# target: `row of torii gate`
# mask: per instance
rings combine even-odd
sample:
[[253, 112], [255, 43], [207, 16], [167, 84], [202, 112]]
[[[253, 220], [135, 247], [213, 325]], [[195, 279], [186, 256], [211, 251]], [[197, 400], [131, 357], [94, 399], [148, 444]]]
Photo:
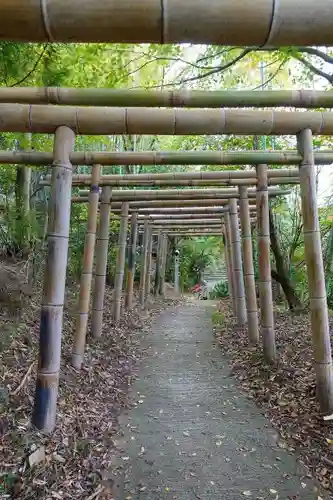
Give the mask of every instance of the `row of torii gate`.
[[[238, 322], [244, 324], [246, 315], [242, 285], [244, 281], [249, 331], [253, 332], [257, 314], [248, 292], [253, 284], [248, 203], [254, 195], [257, 199], [258, 239], [260, 277], [260, 325], [263, 348], [267, 361], [275, 361], [275, 348], [270, 273], [268, 206], [269, 184], [274, 184], [273, 175], [266, 165], [298, 165], [298, 169], [275, 178], [275, 184], [299, 182], [302, 201], [305, 252], [308, 275], [313, 346], [318, 398], [322, 412], [333, 410], [333, 387], [330, 337], [317, 206], [314, 164], [332, 164], [332, 151], [313, 153], [312, 134], [333, 135], [333, 115], [330, 111], [296, 112], [270, 110], [260, 111], [227, 108], [272, 108], [278, 106], [308, 108], [333, 108], [333, 92], [290, 91], [282, 92], [142, 92], [101, 89], [0, 89], [0, 132], [25, 132], [54, 134], [54, 153], [0, 151], [0, 162], [12, 164], [52, 165], [50, 212], [44, 293], [41, 315], [39, 363], [32, 423], [44, 431], [51, 431], [55, 423], [59, 373], [62, 321], [67, 259], [72, 183], [82, 184], [72, 174], [72, 165], [140, 164], [213, 165], [255, 165], [258, 172], [230, 172], [229, 177], [216, 177], [213, 189], [169, 191], [163, 195], [163, 190], [112, 190], [110, 199], [109, 186], [146, 185], [137, 179], [107, 179], [101, 197], [94, 297], [104, 294], [102, 264], [106, 247], [111, 198], [113, 211], [121, 205], [121, 225], [116, 290], [122, 280], [125, 234], [129, 213], [152, 215], [155, 208], [223, 207], [229, 278]], [[246, 51], [286, 46], [333, 45], [332, 0], [296, 0], [292, 1], [258, 0], [255, 4], [241, 0], [137, 0], [73, 0], [69, 2], [58, 0], [0, 0], [0, 40], [19, 42], [47, 42], [183, 43], [212, 44], [246, 47]], [[297, 135], [297, 152], [243, 152], [95, 153], [73, 152], [76, 134], [99, 135], [115, 134], [186, 135], [210, 134], [271, 135]], [[96, 209], [99, 187], [104, 181], [103, 176], [97, 181], [99, 168], [94, 166], [91, 177], [84, 182], [90, 186], [90, 210], [80, 304], [89, 303], [92, 259], [92, 252], [96, 222], [92, 214]], [[78, 317], [73, 361], [79, 366], [84, 352], [85, 336], [77, 333], [85, 330], [86, 312]], [[159, 228], [164, 232], [179, 231], [183, 228], [170, 227], [171, 211]], [[240, 210], [243, 245], [243, 262], [239, 249], [238, 210]], [[150, 222], [145, 222], [145, 252]], [[214, 227], [201, 219], [196, 227]], [[188, 185], [176, 178], [169, 185]], [[115, 318], [120, 303], [116, 291]], [[215, 186], [238, 186], [230, 190]], [[251, 190], [250, 185], [256, 186], [256, 195]], [[196, 178], [189, 176], [189, 185]]]

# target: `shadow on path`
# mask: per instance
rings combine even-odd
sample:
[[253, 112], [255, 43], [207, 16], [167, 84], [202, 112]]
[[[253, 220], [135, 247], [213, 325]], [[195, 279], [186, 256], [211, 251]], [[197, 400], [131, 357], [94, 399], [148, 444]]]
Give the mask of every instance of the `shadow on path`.
[[124, 472], [118, 485], [116, 500], [149, 500], [166, 499], [189, 500], [195, 499], [210, 500], [239, 500], [243, 498], [266, 499], [319, 499], [312, 482], [303, 475], [295, 457], [279, 447], [278, 436], [260, 410], [238, 390], [229, 374], [227, 362], [212, 333], [211, 316], [214, 305], [204, 302], [193, 302], [167, 311], [155, 320], [152, 330], [145, 339], [147, 355], [141, 366], [139, 376], [133, 387], [134, 405], [121, 425], [124, 436], [124, 450], [120, 459]]

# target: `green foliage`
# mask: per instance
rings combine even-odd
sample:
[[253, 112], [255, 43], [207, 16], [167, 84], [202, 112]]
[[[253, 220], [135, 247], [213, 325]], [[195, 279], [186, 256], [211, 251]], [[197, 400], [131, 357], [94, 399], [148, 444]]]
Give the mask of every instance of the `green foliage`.
[[214, 326], [221, 326], [223, 325], [225, 321], [225, 317], [223, 313], [221, 311], [215, 310], [214, 311], [212, 314], [212, 322]]
[[228, 297], [228, 283], [225, 281], [221, 281], [215, 285], [213, 289], [210, 293], [210, 299], [214, 300], [215, 299]]

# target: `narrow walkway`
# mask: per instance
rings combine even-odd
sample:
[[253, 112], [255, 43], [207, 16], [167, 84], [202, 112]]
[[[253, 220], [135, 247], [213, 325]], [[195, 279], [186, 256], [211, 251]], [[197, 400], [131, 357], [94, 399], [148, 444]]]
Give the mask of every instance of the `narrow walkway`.
[[125, 444], [122, 456], [123, 479], [117, 486], [117, 500], [136, 499], [156, 500], [160, 499], [195, 500], [239, 500], [243, 498], [268, 499], [318, 499], [308, 478], [303, 477], [295, 458], [278, 446], [279, 442], [277, 435], [259, 409], [238, 390], [229, 374], [229, 368], [221, 350], [214, 340], [211, 323], [212, 306], [204, 302], [197, 302], [166, 311], [158, 318], [146, 339], [148, 354], [140, 369], [139, 377], [132, 390], [137, 405], [129, 411], [128, 420], [122, 424]]

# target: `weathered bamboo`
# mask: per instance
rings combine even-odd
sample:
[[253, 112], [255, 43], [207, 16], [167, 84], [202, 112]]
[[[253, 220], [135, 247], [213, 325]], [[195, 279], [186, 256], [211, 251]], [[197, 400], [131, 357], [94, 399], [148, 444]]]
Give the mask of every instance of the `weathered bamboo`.
[[154, 291], [154, 295], [158, 295], [159, 293], [160, 270], [161, 266], [161, 260], [162, 240], [163, 236], [162, 232], [158, 229], [157, 234], [158, 238], [157, 243], [156, 259], [155, 270]]
[[[73, 165], [91, 165], [95, 164], [108, 165], [198, 165], [255, 165], [263, 163], [269, 165], [298, 165], [302, 158], [297, 151], [291, 150], [286, 151], [172, 151], [160, 152], [156, 151], [140, 152], [73, 152], [70, 156], [70, 160]], [[0, 164], [6, 165], [19, 164], [41, 166], [52, 164], [52, 153], [47, 152], [27, 151], [8, 151], [0, 150]], [[333, 161], [333, 152], [329, 150], [323, 150], [314, 154], [315, 164], [324, 165], [330, 165]]]
[[74, 0], [67, 2], [54, 1], [50, 4], [41, 3], [37, 0], [28, 4], [22, 0], [1, 1], [0, 14], [3, 25], [0, 38], [5, 41], [24, 42], [60, 42], [139, 43], [155, 43], [160, 44], [179, 43], [208, 44], [249, 47], [304, 46], [316, 45], [333, 46], [330, 12], [331, 3], [327, 0], [319, 0], [315, 3], [309, 0], [300, 0], [296, 3], [284, 2], [280, 3], [277, 9], [273, 0], [259, 0], [254, 11], [252, 3], [239, 0], [218, 2], [211, 0], [203, 5], [200, 0], [189, 0], [181, 3], [177, 1], [161, 2], [157, 0], [147, 0], [143, 2], [95, 0], [86, 1]]
[[128, 211], [129, 207], [128, 203], [124, 202], [121, 217], [119, 233], [119, 238], [117, 260], [116, 271], [115, 276], [114, 299], [114, 320], [116, 323], [119, 322], [121, 313], [121, 304], [123, 285], [124, 271], [125, 267], [126, 247], [127, 232], [128, 220]]
[[247, 321], [246, 306], [244, 285], [243, 270], [239, 226], [237, 204], [236, 199], [232, 199], [229, 201], [230, 215], [230, 228], [232, 255], [232, 266], [234, 277], [234, 292], [237, 322], [240, 326], [244, 326]]
[[127, 309], [131, 310], [133, 306], [133, 296], [134, 282], [136, 259], [136, 252], [138, 229], [138, 217], [137, 212], [134, 212], [131, 217], [131, 225], [130, 240], [128, 248], [127, 283], [127, 291], [125, 299], [125, 305]]
[[212, 91], [190, 90], [171, 90], [161, 91], [96, 88], [71, 88], [49, 87], [2, 87], [0, 91], [0, 102], [5, 103], [36, 104], [50, 104], [78, 106], [115, 106], [138, 107], [187, 107], [203, 108], [240, 107], [270, 107], [323, 108], [333, 108], [333, 91], [299, 90], [261, 90], [257, 91], [247, 90], [226, 90]]
[[96, 245], [96, 260], [94, 278], [94, 285], [92, 309], [91, 331], [94, 338], [98, 338], [102, 335], [104, 304], [105, 288], [107, 267], [109, 235], [110, 215], [110, 205], [109, 201], [111, 196], [111, 187], [103, 187], [101, 196], [99, 224]]
[[177, 250], [177, 245], [178, 241], [176, 237], [174, 240], [175, 251], [174, 260], [174, 287], [175, 293], [179, 295], [180, 293], [180, 254], [178, 248]]
[[313, 160], [313, 147], [311, 130], [307, 129], [298, 134], [298, 144], [299, 150], [303, 157], [300, 167], [302, 210], [304, 229], [304, 239], [305, 255], [307, 267], [310, 304], [312, 338], [316, 379], [317, 395], [322, 413], [333, 412], [333, 391], [332, 362], [329, 326], [323, 262], [321, 244], [321, 239], [317, 205], [316, 176]]
[[147, 271], [146, 285], [145, 288], [145, 300], [148, 300], [151, 292], [151, 288], [152, 268], [152, 257], [153, 237], [153, 229], [151, 225], [149, 225], [149, 229], [148, 250]]
[[241, 229], [242, 249], [244, 273], [244, 280], [247, 311], [248, 325], [248, 333], [250, 344], [257, 344], [259, 341], [258, 314], [254, 270], [252, 245], [251, 224], [249, 207], [246, 187], [239, 187], [240, 201], [240, 215]]
[[140, 279], [140, 285], [139, 298], [140, 304], [143, 308], [145, 306], [146, 286], [146, 282], [148, 270], [148, 258], [149, 236], [149, 222], [147, 218], [144, 223], [144, 235], [143, 240], [141, 260]]
[[294, 112], [269, 110], [261, 111], [231, 109], [178, 109], [140, 108], [59, 107], [47, 105], [4, 104], [0, 104], [0, 132], [24, 132], [53, 134], [59, 126], [67, 126], [79, 135], [124, 135], [128, 134], [157, 135], [219, 135], [226, 134], [251, 135], [294, 135], [306, 127], [310, 128], [314, 134], [327, 135], [333, 135], [333, 112]]
[[159, 281], [159, 293], [163, 298], [165, 294], [165, 280], [166, 266], [167, 260], [168, 240], [167, 233], [163, 232], [165, 233], [162, 233], [161, 254], [161, 261]]
[[100, 178], [101, 170], [101, 165], [95, 165], [92, 170], [92, 180], [89, 197], [88, 211], [87, 232], [85, 239], [83, 261], [83, 268], [81, 278], [77, 318], [72, 357], [72, 364], [77, 369], [81, 369], [84, 358], [89, 311], [92, 276], [96, 236], [97, 220], [99, 197], [99, 187], [98, 183]]
[[[156, 223], [152, 225], [155, 230], [160, 229], [164, 231], [173, 229], [177, 229], [179, 232], [183, 230], [185, 231], [189, 229], [201, 230], [202, 231], [214, 229], [222, 227], [220, 221], [215, 222], [207, 224], [202, 224], [201, 220], [197, 223], [192, 223], [192, 221], [186, 222], [188, 223], [179, 224], [176, 222], [172, 223], [172, 222], [166, 224], [162, 224]], [[251, 219], [251, 223], [255, 223], [257, 219]]]
[[232, 258], [230, 236], [230, 213], [225, 211], [224, 216], [224, 234], [225, 238], [224, 243], [225, 243], [224, 248], [226, 265], [227, 269], [228, 283], [228, 287], [229, 295], [233, 310], [235, 316], [236, 314], [235, 294], [234, 289], [234, 275], [232, 265]]
[[257, 165], [258, 180], [257, 191], [257, 209], [258, 225], [257, 230], [258, 252], [259, 276], [259, 294], [261, 327], [261, 334], [263, 345], [263, 351], [265, 359], [267, 363], [274, 363], [276, 360], [276, 352], [274, 323], [273, 304], [271, 278], [270, 245], [269, 216], [269, 202], [267, 189], [267, 165]]
[[62, 323], [65, 288], [70, 220], [70, 209], [72, 166], [69, 159], [69, 154], [73, 150], [75, 138], [74, 132], [66, 127], [61, 127], [55, 132], [54, 151], [54, 162], [52, 168], [53, 179], [49, 204], [48, 249], [44, 278], [44, 287], [40, 323], [39, 358], [32, 423], [39, 429], [46, 432], [51, 432], [55, 425], [61, 350]]
[[[199, 216], [206, 216], [222, 214], [229, 210], [228, 207], [196, 207], [160, 208], [154, 208], [154, 206], [151, 208], [141, 208], [136, 211], [139, 219], [145, 216], [149, 215], [151, 220], [158, 217], [163, 218], [171, 217], [172, 218], [175, 216], [180, 218], [184, 215], [185, 219], [188, 215]], [[256, 211], [256, 206], [251, 204], [250, 209], [252, 211]], [[112, 211], [116, 214], [119, 210], [118, 208], [114, 209], [113, 207]], [[130, 205], [130, 212], [133, 213], [133, 210]], [[256, 202], [253, 199], [252, 202]]]
[[[220, 224], [221, 219], [215, 216], [212, 218], [200, 218], [199, 216], [195, 216], [195, 218], [184, 218], [182, 217], [178, 219], [173, 218], [169, 218], [161, 219], [161, 218], [150, 220], [155, 225], [170, 225], [175, 224], [182, 225], [194, 225], [198, 224], [203, 226], [207, 225], [216, 224]], [[141, 218], [138, 222], [138, 225], [141, 226], [145, 223]]]

